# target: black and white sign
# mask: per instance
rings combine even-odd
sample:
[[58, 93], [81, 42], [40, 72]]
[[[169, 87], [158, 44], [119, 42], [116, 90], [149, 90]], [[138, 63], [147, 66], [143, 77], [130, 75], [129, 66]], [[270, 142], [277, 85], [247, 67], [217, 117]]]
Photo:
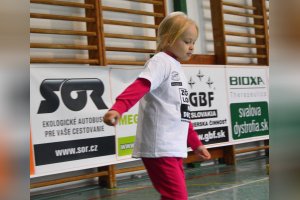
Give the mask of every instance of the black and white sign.
[[224, 145], [223, 142], [229, 142], [228, 126], [229, 122], [227, 98], [226, 88], [225, 81], [225, 66], [202, 66], [204, 65], [199, 66], [186, 65], [184, 68], [185, 74], [188, 81], [190, 95], [189, 93], [190, 109], [190, 118], [194, 126], [194, 127], [203, 143], [209, 145], [208, 147], [213, 146], [217, 146]]
[[103, 120], [103, 116], [111, 105], [109, 78], [109, 70], [104, 68], [96, 67], [80, 66], [65, 67], [61, 66], [41, 67], [36, 66], [31, 68], [30, 76], [31, 122], [32, 140], [36, 166], [35, 171], [37, 175], [50, 174], [54, 172], [68, 171], [99, 165], [115, 160], [116, 154], [114, 129], [104, 124]]

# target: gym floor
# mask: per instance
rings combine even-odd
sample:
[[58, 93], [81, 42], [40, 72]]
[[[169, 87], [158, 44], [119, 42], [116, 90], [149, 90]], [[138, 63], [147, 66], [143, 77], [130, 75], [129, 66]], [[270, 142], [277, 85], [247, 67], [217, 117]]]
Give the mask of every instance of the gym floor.
[[[238, 160], [236, 166], [231, 166], [223, 164], [219, 164], [203, 166], [199, 164], [194, 164], [192, 168], [186, 168], [186, 181], [189, 195], [189, 199], [198, 200], [216, 200], [220, 199], [225, 200], [269, 200], [269, 177], [267, 173], [267, 169], [268, 157], [257, 157], [255, 158], [249, 158]], [[141, 174], [117, 180], [118, 188], [111, 189], [101, 188], [97, 185], [94, 185], [53, 192], [41, 194], [35, 196], [31, 196], [31, 200], [115, 200], [147, 200], [160, 199], [159, 195], [152, 186], [150, 181], [146, 173]]]

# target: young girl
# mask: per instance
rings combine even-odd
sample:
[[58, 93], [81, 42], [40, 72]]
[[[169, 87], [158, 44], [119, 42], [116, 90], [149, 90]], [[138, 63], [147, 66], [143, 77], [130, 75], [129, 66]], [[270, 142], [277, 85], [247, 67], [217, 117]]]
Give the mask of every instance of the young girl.
[[157, 49], [158, 53], [151, 58], [145, 65], [145, 69], [134, 82], [117, 97], [116, 102], [108, 112], [104, 115], [104, 122], [109, 125], [114, 126], [117, 124], [122, 114], [130, 109], [134, 104], [140, 100], [138, 118], [137, 133], [133, 153], [133, 157], [142, 159], [149, 176], [155, 188], [161, 195], [161, 199], [176, 200], [186, 200], [188, 197], [185, 182], [185, 177], [183, 167], [183, 158], [187, 158], [187, 146], [188, 144], [203, 161], [211, 158], [210, 154], [200, 141], [190, 121], [187, 82], [179, 60], [188, 60], [191, 56], [193, 52], [195, 42], [198, 36], [198, 29], [195, 23], [183, 13], [179, 12], [173, 12], [163, 19], [158, 29], [158, 42]]

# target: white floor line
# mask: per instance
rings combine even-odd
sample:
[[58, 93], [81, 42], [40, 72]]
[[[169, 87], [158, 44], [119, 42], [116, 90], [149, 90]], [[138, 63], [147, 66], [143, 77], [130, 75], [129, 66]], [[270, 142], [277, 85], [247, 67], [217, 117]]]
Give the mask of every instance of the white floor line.
[[209, 194], [216, 193], [222, 191], [231, 189], [246, 185], [251, 184], [256, 182], [260, 182], [268, 179], [270, 178], [268, 177], [260, 179], [252, 181], [251, 181], [241, 184], [237, 185], [227, 188], [225, 188], [221, 189], [208, 192], [193, 196], [189, 197], [189, 199], [192, 199], [197, 198], [203, 196], [205, 196]]

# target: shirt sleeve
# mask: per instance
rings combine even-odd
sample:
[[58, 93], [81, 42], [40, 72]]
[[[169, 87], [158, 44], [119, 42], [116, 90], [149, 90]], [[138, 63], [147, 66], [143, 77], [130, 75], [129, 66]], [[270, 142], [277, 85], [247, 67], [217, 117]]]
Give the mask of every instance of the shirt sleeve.
[[143, 96], [149, 92], [151, 85], [150, 81], [146, 79], [140, 78], [138, 78], [130, 85], [116, 98], [116, 102], [115, 103], [110, 110], [115, 110], [120, 113], [120, 115], [127, 111], [135, 105]]
[[143, 78], [149, 80], [151, 84], [150, 91], [152, 91], [159, 87], [164, 80], [168, 77], [169, 67], [164, 61], [163, 58], [158, 57], [154, 59], [153, 58], [148, 61], [145, 66], [146, 66], [144, 70], [140, 73], [139, 78]]
[[191, 122], [189, 122], [188, 135], [187, 141], [188, 145], [189, 146], [194, 150], [198, 148], [198, 147], [203, 145], [201, 141], [198, 136], [197, 132], [194, 130], [193, 125]]

